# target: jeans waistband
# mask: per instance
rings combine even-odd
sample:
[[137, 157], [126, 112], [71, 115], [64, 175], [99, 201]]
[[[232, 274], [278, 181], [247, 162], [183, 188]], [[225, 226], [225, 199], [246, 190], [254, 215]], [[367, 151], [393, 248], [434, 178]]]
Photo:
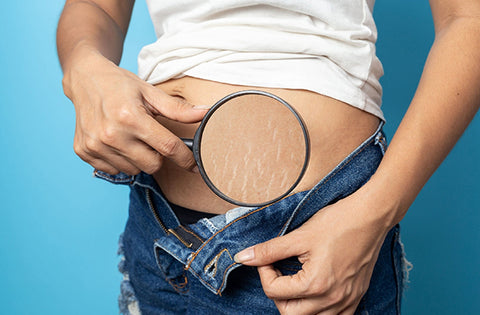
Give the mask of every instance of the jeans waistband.
[[213, 293], [220, 294], [226, 287], [229, 274], [235, 269], [241, 266], [233, 260], [234, 255], [242, 249], [284, 234], [302, 224], [320, 209], [341, 199], [356, 191], [373, 175], [381, 160], [386, 148], [386, 140], [381, 130], [382, 122], [375, 133], [352, 152], [326, 176], [310, 190], [291, 195], [273, 204], [257, 208], [241, 207], [230, 210], [225, 214], [199, 220], [198, 223], [181, 226], [152, 176], [143, 173], [133, 176], [124, 174], [110, 175], [97, 170], [94, 175], [116, 184], [128, 184], [134, 189], [147, 189], [152, 191], [152, 203], [157, 207], [159, 218], [166, 227], [166, 234], [155, 241], [154, 250], [158, 265], [167, 278], [176, 274], [175, 268], [170, 262], [172, 256], [178, 261]]

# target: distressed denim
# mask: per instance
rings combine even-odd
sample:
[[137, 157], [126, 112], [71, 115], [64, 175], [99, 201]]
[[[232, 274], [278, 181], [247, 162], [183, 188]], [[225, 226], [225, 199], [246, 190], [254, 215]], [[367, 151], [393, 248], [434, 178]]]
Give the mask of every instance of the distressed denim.
[[[291, 195], [269, 206], [254, 208], [241, 207], [230, 210], [226, 214], [202, 219], [195, 223], [182, 227], [152, 176], [142, 173], [133, 177], [123, 174], [112, 176], [99, 171], [95, 172], [96, 176], [118, 184], [127, 184], [131, 186], [129, 217], [120, 242], [120, 254], [124, 255], [119, 267], [125, 277], [121, 287], [120, 310], [123, 314], [266, 314], [279, 314], [274, 303], [264, 295], [256, 268], [240, 265], [233, 260], [234, 255], [242, 249], [284, 234], [298, 227], [321, 209], [353, 193], [369, 179], [379, 165], [386, 148], [386, 141], [380, 128], [339, 164], [312, 189]], [[375, 266], [369, 288], [358, 306], [356, 314], [399, 314], [404, 280], [405, 262], [398, 224], [387, 235]], [[284, 274], [293, 274], [302, 268], [300, 262], [295, 257], [276, 263], [276, 267]]]

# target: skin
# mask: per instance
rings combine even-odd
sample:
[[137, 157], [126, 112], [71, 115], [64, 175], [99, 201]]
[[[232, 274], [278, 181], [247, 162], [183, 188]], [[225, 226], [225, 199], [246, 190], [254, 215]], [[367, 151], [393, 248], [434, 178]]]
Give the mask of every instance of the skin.
[[[428, 58], [416, 93], [407, 112], [400, 125], [378, 170], [367, 184], [350, 196], [320, 211], [298, 229], [286, 235], [244, 250], [234, 257], [238, 262], [258, 267], [265, 293], [274, 301], [282, 314], [353, 314], [366, 290], [382, 243], [388, 231], [401, 220], [420, 190], [450, 151], [478, 110], [480, 103], [480, 36], [480, 3], [476, 0], [430, 0], [435, 26], [436, 37]], [[74, 103], [77, 115], [74, 149], [79, 156], [96, 168], [115, 174], [122, 171], [133, 175], [141, 171], [153, 173], [160, 169], [165, 157], [185, 169], [194, 170], [193, 155], [175, 135], [156, 121], [152, 116], [160, 114], [174, 120], [187, 123], [200, 121], [206, 109], [196, 109], [182, 98], [173, 97], [139, 79], [131, 73], [116, 66], [120, 59], [123, 44], [134, 1], [93, 1], [68, 1], [59, 23], [57, 38], [59, 57], [65, 74], [63, 82], [65, 93]], [[282, 276], [272, 267], [271, 263], [292, 256], [298, 256], [304, 268], [295, 276]]]
[[[282, 314], [353, 314], [361, 298], [366, 292], [381, 245], [388, 231], [402, 219], [418, 193], [452, 148], [479, 109], [480, 101], [480, 36], [480, 2], [461, 0], [430, 0], [434, 20], [436, 37], [427, 60], [418, 88], [409, 108], [391, 142], [386, 154], [377, 171], [368, 183], [352, 195], [320, 211], [301, 227], [285, 236], [274, 239], [238, 253], [235, 259], [247, 265], [258, 266], [264, 290], [269, 297], [273, 299]], [[292, 277], [281, 276], [270, 264], [290, 256], [297, 256], [304, 263], [302, 271]]]
[[[278, 96], [285, 100], [296, 109], [303, 119], [310, 135], [311, 145], [310, 159], [306, 172], [299, 184], [294, 189], [293, 193], [310, 189], [328, 173], [354, 149], [374, 132], [378, 128], [379, 118], [347, 104], [320, 94], [303, 90], [285, 89], [261, 88]], [[153, 175], [167, 199], [173, 203], [188, 208], [211, 213], [224, 213], [236, 206], [216, 196], [207, 186], [201, 176], [186, 171], [166, 158], [160, 170]], [[169, 80], [156, 86], [168, 94], [180, 96], [191, 103], [212, 104], [229, 93], [241, 90], [260, 88], [220, 83], [191, 77], [183, 77], [179, 79]], [[199, 124], [183, 124], [158, 115], [157, 120], [179, 137], [192, 138]], [[237, 166], [242, 165], [246, 156], [242, 154], [233, 154], [227, 146], [221, 145], [213, 152], [217, 156], [228, 156], [228, 164]], [[243, 130], [233, 123], [230, 127], [230, 133], [241, 135], [242, 139], [253, 145], [262, 139], [254, 135], [249, 138]], [[226, 121], [233, 122], [242, 117], [235, 110], [228, 110], [222, 118]], [[250, 184], [238, 192], [242, 193], [256, 192], [254, 181], [249, 179]], [[294, 163], [284, 163], [281, 170], [294, 172], [297, 167]], [[280, 121], [278, 114], [270, 110], [268, 114], [275, 121]], [[259, 108], [267, 108], [266, 104], [260, 103], [254, 113], [259, 113]], [[234, 179], [236, 183], [242, 182], [242, 177], [238, 175]], [[226, 135], [216, 130], [215, 134], [222, 136]], [[277, 145], [282, 148], [282, 143], [277, 140]], [[286, 125], [283, 121], [281, 129], [285, 129]], [[256, 129], [257, 133], [261, 127], [257, 125]], [[261, 150], [262, 144], [257, 147]]]
[[74, 150], [79, 157], [96, 168], [111, 174], [116, 174], [122, 171], [128, 174], [137, 174], [141, 170], [151, 174], [161, 167], [164, 157], [170, 159], [184, 169], [195, 171], [195, 163], [192, 152], [184, 145], [182, 141], [154, 119], [154, 115], [162, 115], [181, 122], [190, 123], [200, 121], [207, 109], [195, 108], [181, 98], [171, 96], [139, 79], [136, 75], [117, 66], [121, 57], [123, 43], [129, 23], [134, 1], [118, 1], [114, 0], [94, 1], [73, 1], [67, 1], [58, 25], [57, 36], [57, 45], [59, 58], [64, 72], [63, 85], [66, 96], [70, 98], [75, 106], [76, 114], [76, 127], [74, 139]]

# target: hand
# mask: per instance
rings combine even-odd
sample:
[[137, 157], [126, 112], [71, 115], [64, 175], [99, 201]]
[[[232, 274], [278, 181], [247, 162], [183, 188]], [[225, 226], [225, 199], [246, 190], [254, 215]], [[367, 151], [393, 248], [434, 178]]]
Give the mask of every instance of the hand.
[[[235, 256], [235, 260], [246, 265], [257, 266], [264, 291], [269, 298], [273, 299], [281, 314], [353, 314], [369, 286], [370, 279], [382, 244], [389, 229], [383, 220], [365, 214], [366, 201], [362, 202], [358, 192], [323, 209], [317, 213], [299, 228], [285, 235], [243, 250]], [[275, 262], [295, 255], [303, 265], [301, 270], [293, 276], [284, 276], [270, 264]]]
[[181, 167], [190, 170], [194, 169], [195, 163], [192, 152], [185, 146], [181, 140], [157, 122], [153, 116], [161, 115], [171, 119], [187, 123], [199, 122], [207, 111], [203, 109], [194, 109], [192, 105], [180, 98], [170, 96], [140, 79], [132, 73], [117, 66], [98, 53], [87, 51], [80, 56], [65, 73], [64, 82], [65, 94], [74, 102], [76, 113], [76, 127], [74, 141], [74, 149], [77, 155], [95, 168], [111, 174], [122, 172], [133, 175], [143, 171], [151, 174], [161, 167], [163, 157], [169, 158]]

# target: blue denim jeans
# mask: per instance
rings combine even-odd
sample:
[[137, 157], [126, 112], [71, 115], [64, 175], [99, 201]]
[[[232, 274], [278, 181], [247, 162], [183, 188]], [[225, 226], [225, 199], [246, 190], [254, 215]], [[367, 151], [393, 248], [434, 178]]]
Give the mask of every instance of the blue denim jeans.
[[[145, 173], [134, 176], [122, 174], [113, 176], [97, 171], [96, 175], [113, 183], [126, 184], [131, 186], [129, 216], [120, 244], [120, 253], [124, 256], [119, 267], [125, 276], [121, 286], [120, 311], [125, 314], [268, 314], [279, 314], [274, 303], [264, 294], [256, 268], [235, 263], [233, 258], [236, 253], [247, 247], [282, 235], [298, 227], [321, 209], [353, 193], [369, 179], [379, 165], [386, 148], [386, 142], [380, 127], [377, 131], [349, 155], [311, 190], [293, 194], [269, 206], [257, 208], [236, 207], [223, 215], [200, 219], [197, 223], [182, 226], [153, 178]], [[387, 235], [375, 266], [369, 288], [359, 304], [356, 314], [399, 314], [404, 276], [403, 248], [399, 238], [398, 224]], [[302, 268], [297, 258], [293, 257], [275, 264], [283, 274], [293, 274]]]

